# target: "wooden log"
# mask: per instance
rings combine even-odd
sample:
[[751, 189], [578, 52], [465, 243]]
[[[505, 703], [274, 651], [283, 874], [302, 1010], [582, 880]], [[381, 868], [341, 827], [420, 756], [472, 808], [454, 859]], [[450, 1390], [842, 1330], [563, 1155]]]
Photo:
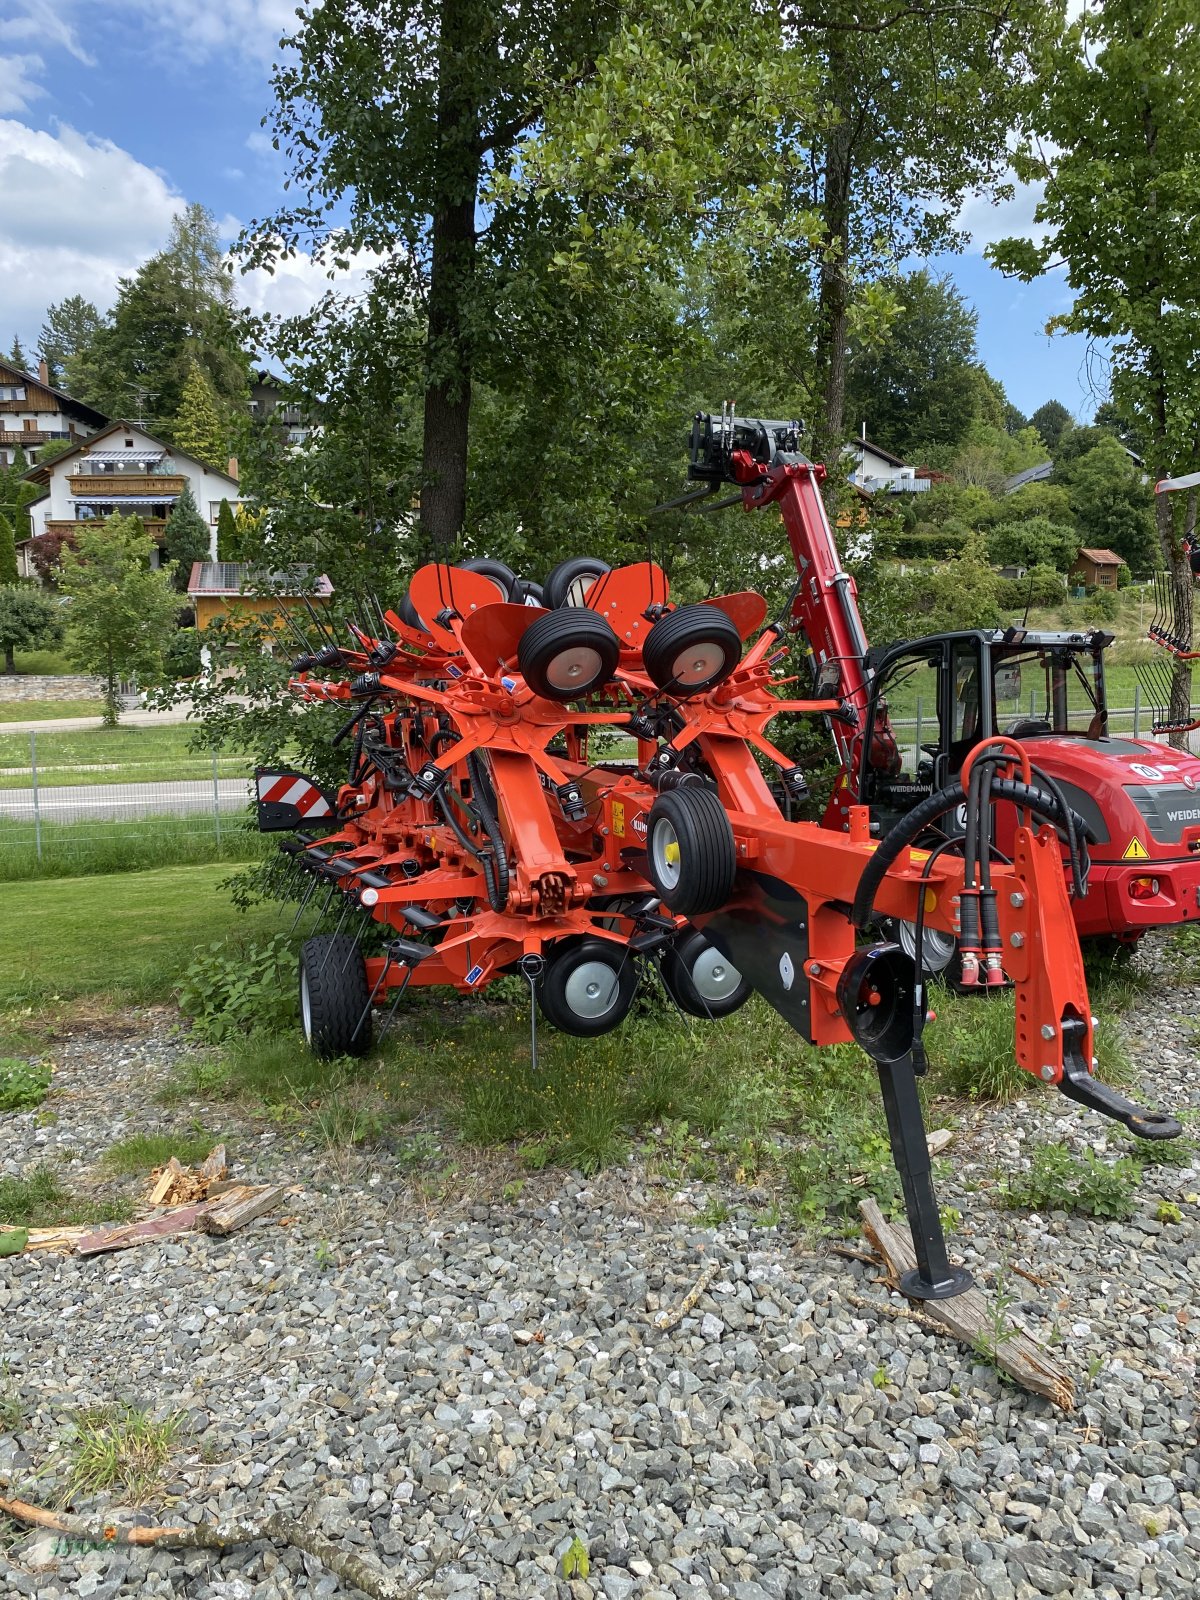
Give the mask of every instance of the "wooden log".
[[[1074, 1381], [1068, 1372], [1012, 1319], [996, 1307], [980, 1289], [974, 1288], [948, 1299], [919, 1301], [924, 1316], [978, 1351], [982, 1357], [1030, 1391], [1041, 1395], [1063, 1410], [1070, 1410], [1074, 1403]], [[896, 1226], [886, 1221], [875, 1200], [861, 1201], [859, 1208], [866, 1236], [887, 1267], [891, 1287], [898, 1289], [900, 1276], [916, 1267], [916, 1255], [907, 1226]]]
[[226, 1195], [206, 1208], [202, 1220], [203, 1229], [219, 1236], [227, 1236], [276, 1207], [288, 1192], [286, 1185], [276, 1185], [250, 1191], [244, 1199]]
[[177, 1208], [152, 1219], [90, 1232], [76, 1242], [75, 1249], [77, 1254], [85, 1257], [126, 1248], [186, 1231], [192, 1227], [207, 1207], [207, 1201]]

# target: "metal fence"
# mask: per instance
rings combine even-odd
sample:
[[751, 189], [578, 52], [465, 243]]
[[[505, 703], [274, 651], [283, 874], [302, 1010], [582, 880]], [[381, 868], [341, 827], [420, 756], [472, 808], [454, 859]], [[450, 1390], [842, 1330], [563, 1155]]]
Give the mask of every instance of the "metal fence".
[[209, 838], [220, 846], [224, 835], [247, 822], [252, 786], [245, 759], [195, 751], [142, 760], [84, 761], [63, 753], [60, 739], [52, 729], [19, 736], [28, 742], [28, 758], [14, 764], [12, 734], [4, 739], [9, 752], [0, 768], [0, 858], [30, 852], [40, 862], [45, 854], [86, 853], [118, 840], [128, 843], [137, 835], [150, 839]]

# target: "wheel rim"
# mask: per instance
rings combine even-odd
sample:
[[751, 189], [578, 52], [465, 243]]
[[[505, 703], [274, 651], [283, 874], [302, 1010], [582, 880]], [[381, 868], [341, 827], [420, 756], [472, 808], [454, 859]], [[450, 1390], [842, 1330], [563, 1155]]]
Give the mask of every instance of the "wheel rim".
[[[954, 935], [925, 926], [922, 930], [922, 964], [926, 971], [935, 974], [945, 970], [953, 958], [956, 948], [956, 941]], [[902, 920], [896, 925], [898, 942], [906, 955], [915, 960], [916, 950], [915, 924]]]
[[594, 683], [603, 670], [603, 659], [595, 648], [581, 645], [565, 650], [553, 658], [546, 669], [546, 679], [549, 685], [559, 691], [584, 690]]
[[697, 957], [691, 967], [691, 979], [696, 990], [705, 1001], [712, 1003], [724, 1001], [732, 996], [742, 984], [742, 976], [732, 962], [713, 946], [707, 946]]
[[619, 971], [606, 962], [598, 960], [586, 960], [579, 963], [566, 980], [563, 991], [565, 1003], [574, 1015], [582, 1019], [594, 1020], [602, 1017], [612, 1010], [619, 993]]
[[567, 606], [580, 607], [586, 606], [588, 593], [598, 580], [598, 576], [594, 574], [589, 574], [574, 579], [567, 588], [563, 604]]
[[706, 682], [718, 675], [724, 666], [725, 653], [720, 644], [714, 641], [701, 640], [687, 647], [676, 656], [672, 666], [672, 676], [677, 685], [692, 686]]
[[680, 846], [677, 833], [672, 824], [667, 818], [660, 818], [654, 826], [651, 842], [651, 862], [656, 885], [669, 891], [677, 887], [681, 874]]
[[300, 1004], [302, 1028], [305, 1039], [311, 1044], [313, 1035], [312, 1026], [311, 1001], [307, 969], [302, 967], [300, 977]]

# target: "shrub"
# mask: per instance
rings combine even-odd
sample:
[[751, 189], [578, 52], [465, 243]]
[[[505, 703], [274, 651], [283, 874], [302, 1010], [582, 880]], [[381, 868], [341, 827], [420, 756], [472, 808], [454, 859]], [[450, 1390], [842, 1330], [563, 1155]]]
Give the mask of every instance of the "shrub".
[[1133, 1201], [1140, 1170], [1136, 1162], [1124, 1156], [1109, 1166], [1088, 1149], [1081, 1160], [1075, 1157], [1061, 1144], [1053, 1143], [1040, 1146], [1034, 1152], [1030, 1172], [1005, 1179], [1000, 1187], [1007, 1207], [1040, 1211], [1060, 1210], [1083, 1215], [1121, 1220], [1133, 1215]]
[[240, 1035], [292, 1026], [296, 1016], [295, 953], [289, 937], [279, 933], [265, 944], [255, 945], [236, 935], [212, 944], [196, 956], [186, 970], [177, 993], [178, 1002], [194, 1033], [207, 1043], [218, 1043]]
[[17, 1111], [35, 1108], [44, 1099], [51, 1080], [51, 1070], [48, 1065], [15, 1058], [0, 1057], [0, 1111]]

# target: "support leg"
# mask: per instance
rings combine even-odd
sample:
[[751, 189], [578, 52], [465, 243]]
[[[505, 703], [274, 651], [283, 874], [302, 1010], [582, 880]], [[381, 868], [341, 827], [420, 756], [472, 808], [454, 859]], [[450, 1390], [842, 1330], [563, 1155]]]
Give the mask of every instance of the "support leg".
[[925, 1128], [910, 1054], [895, 1062], [876, 1061], [887, 1120], [894, 1162], [901, 1180], [906, 1211], [918, 1264], [917, 1268], [900, 1279], [901, 1292], [914, 1299], [944, 1299], [960, 1294], [972, 1286], [971, 1275], [964, 1269], [950, 1266], [933, 1183]]

